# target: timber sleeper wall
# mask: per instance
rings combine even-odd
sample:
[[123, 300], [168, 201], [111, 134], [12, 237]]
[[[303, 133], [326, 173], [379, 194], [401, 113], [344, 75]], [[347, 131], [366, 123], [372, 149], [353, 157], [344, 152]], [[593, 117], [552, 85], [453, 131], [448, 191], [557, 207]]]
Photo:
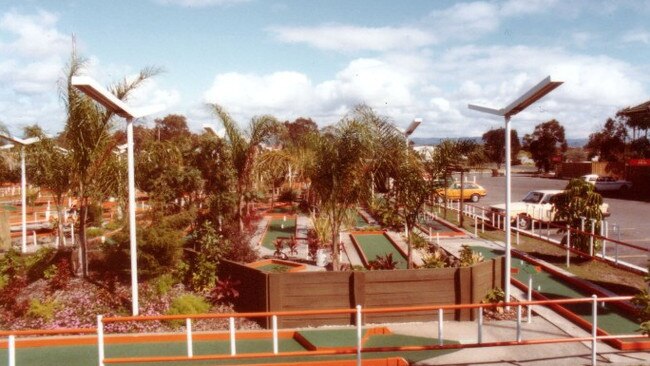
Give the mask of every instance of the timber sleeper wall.
[[[480, 302], [490, 289], [497, 287], [503, 288], [503, 258], [499, 257], [470, 267], [429, 269], [378, 271], [267, 273], [233, 262], [222, 260], [219, 266], [219, 277], [239, 281], [237, 288], [240, 294], [234, 301], [235, 310], [243, 312], [288, 311], [354, 308], [357, 304], [367, 308], [400, 307], [424, 305], [474, 303]], [[342, 314], [328, 314], [316, 316], [302, 316], [280, 317], [278, 323], [279, 327], [297, 327], [327, 325], [354, 325], [354, 315]], [[407, 313], [366, 314], [364, 322], [372, 323], [395, 322], [414, 322], [436, 319], [437, 312], [415, 312]], [[446, 310], [443, 317], [448, 320], [473, 320], [475, 315], [470, 309]], [[267, 327], [271, 324], [268, 319], [258, 319], [261, 325]]]

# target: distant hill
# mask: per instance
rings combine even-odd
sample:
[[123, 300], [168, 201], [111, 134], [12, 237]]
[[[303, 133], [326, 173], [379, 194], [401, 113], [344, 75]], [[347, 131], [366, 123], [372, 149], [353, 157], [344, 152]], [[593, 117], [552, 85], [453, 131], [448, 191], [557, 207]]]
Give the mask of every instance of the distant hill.
[[[453, 138], [431, 137], [425, 137], [423, 138], [412, 138], [411, 140], [416, 146], [431, 145], [438, 145], [442, 140], [446, 140], [448, 139], [453, 140], [457, 140], [466, 139], [473, 140], [477, 142], [482, 144], [482, 137], [465, 137]], [[566, 140], [569, 147], [582, 147], [588, 142], [588, 138], [570, 138]]]

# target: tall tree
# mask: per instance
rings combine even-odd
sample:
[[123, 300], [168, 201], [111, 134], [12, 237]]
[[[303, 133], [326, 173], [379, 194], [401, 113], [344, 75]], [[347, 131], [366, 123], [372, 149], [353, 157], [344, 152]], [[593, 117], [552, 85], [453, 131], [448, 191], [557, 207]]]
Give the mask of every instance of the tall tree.
[[235, 121], [231, 117], [221, 106], [213, 103], [212, 108], [217, 117], [221, 120], [225, 128], [227, 137], [230, 145], [232, 164], [237, 177], [236, 191], [238, 204], [237, 212], [237, 216], [240, 232], [244, 232], [244, 212], [246, 195], [252, 192], [252, 181], [254, 165], [262, 144], [278, 133], [280, 125], [274, 117], [268, 115], [252, 118], [246, 135], [242, 132]]
[[[482, 139], [484, 143], [484, 153], [488, 161], [495, 163], [498, 169], [500, 169], [505, 160], [505, 147], [506, 143], [505, 138], [505, 128], [496, 128], [488, 131], [483, 134]], [[511, 132], [511, 157], [514, 162], [521, 148], [521, 145], [519, 140], [517, 131], [513, 129]]]
[[531, 153], [532, 157], [538, 169], [549, 172], [552, 166], [553, 158], [565, 152], [568, 147], [565, 137], [565, 132], [564, 128], [557, 120], [553, 119], [536, 126], [533, 133], [524, 135], [524, 144], [523, 148]]
[[626, 148], [627, 129], [623, 121], [616, 119], [608, 118], [600, 132], [593, 133], [589, 136], [589, 140], [585, 147], [589, 152], [589, 157], [598, 156], [602, 162], [603, 161], [614, 163], [624, 161], [624, 157]]
[[408, 250], [407, 259], [407, 266], [409, 269], [413, 267], [412, 254], [412, 242], [413, 230], [422, 211], [425, 203], [429, 195], [429, 185], [424, 176], [425, 172], [423, 163], [420, 157], [413, 150], [409, 149], [399, 165], [397, 177], [394, 181], [393, 196], [398, 206], [401, 207], [408, 234], [407, 237]]
[[[101, 107], [88, 97], [76, 89], [71, 82], [73, 76], [80, 75], [85, 65], [85, 59], [79, 57], [73, 49], [69, 63], [65, 72], [65, 76], [61, 83], [61, 95], [66, 107], [67, 114], [64, 138], [71, 155], [71, 162], [70, 169], [76, 189], [77, 201], [80, 210], [79, 221], [79, 236], [82, 274], [85, 278], [88, 274], [87, 257], [87, 243], [86, 236], [87, 208], [92, 198], [101, 199], [103, 192], [99, 188], [107, 186], [99, 183], [99, 179], [108, 175], [102, 174], [107, 162], [115, 156], [112, 152], [117, 143], [111, 137], [114, 113]], [[158, 73], [159, 69], [151, 68], [145, 68], [133, 79], [123, 79], [108, 89], [120, 100], [126, 100], [133, 91], [147, 80]]]

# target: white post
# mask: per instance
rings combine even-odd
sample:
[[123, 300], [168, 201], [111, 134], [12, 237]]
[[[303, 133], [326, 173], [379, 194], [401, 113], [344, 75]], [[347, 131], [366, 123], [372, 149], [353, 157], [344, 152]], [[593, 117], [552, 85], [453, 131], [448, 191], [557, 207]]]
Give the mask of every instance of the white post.
[[[533, 301], [533, 276], [532, 274], [528, 274], [528, 298], [527, 296], [528, 301]], [[533, 306], [529, 304], [527, 308], [528, 312], [526, 315], [526, 320], [529, 324], [533, 322]]]
[[234, 317], [230, 317], [229, 319], [229, 323], [230, 343], [231, 356], [237, 355], [236, 354], [235, 325], [235, 321]]
[[521, 306], [519, 303], [517, 306], [517, 314], [516, 323], [517, 321], [516, 328], [516, 336], [517, 342], [521, 342], [522, 341], [521, 330]]
[[444, 332], [443, 325], [443, 309], [438, 309], [438, 333], [439, 345], [442, 346], [444, 342], [443, 337], [443, 330]]
[[570, 252], [571, 238], [571, 234], [570, 227], [567, 223], [567, 232], [566, 251], [566, 267], [569, 268], [570, 266]]
[[476, 310], [478, 310], [477, 319], [478, 317], [478, 326], [477, 343], [482, 343], [482, 334], [483, 320], [482, 307], [480, 307]]
[[510, 302], [511, 262], [511, 206], [511, 132], [510, 115], [505, 115], [505, 136], [506, 144], [505, 161], [506, 189], [505, 196], [505, 229], [506, 233], [505, 238], [506, 250], [504, 277], [505, 286], [504, 293], [506, 302]]
[[97, 319], [97, 334], [98, 356], [98, 365], [100, 366], [104, 366], [104, 359], [105, 355], [104, 344], [104, 337], [103, 316], [98, 314]]
[[591, 223], [591, 227], [590, 244], [590, 256], [592, 256], [592, 258], [595, 254], [594, 249], [594, 244], [595, 226], [595, 222], [596, 220], [592, 218], [591, 220], [590, 218]]
[[25, 148], [23, 144], [20, 151], [21, 165], [21, 193], [22, 233], [22, 241], [21, 252], [26, 254], [27, 248], [27, 241], [26, 218], [26, 212], [27, 208], [26, 197], [26, 177], [25, 154]]
[[74, 246], [75, 244], [74, 226], [74, 223], [71, 223], [70, 227], [71, 231], [71, 245]]
[[134, 169], [135, 171], [134, 156], [133, 127], [132, 118], [127, 118], [127, 139], [128, 179], [129, 222], [130, 246], [131, 281], [132, 299], [132, 315], [136, 317], [139, 313], [138, 288], [137, 259], [136, 219], [136, 205]]
[[606, 249], [607, 241], [605, 238], [609, 237], [608, 236], [608, 232], [607, 225], [608, 227], [608, 222], [602, 219], [601, 224], [601, 235], [604, 239], [603, 238], [602, 251], [602, 257], [605, 258], [606, 256]]
[[[11, 334], [8, 338], [8, 365], [11, 366], [15, 366], [15, 336]], [[100, 366], [102, 366], [101, 363]]]
[[357, 305], [356, 308], [356, 317], [357, 333], [356, 331], [357, 339], [357, 366], [361, 366], [362, 364], [362, 315], [361, 311], [362, 309], [361, 305]]
[[592, 303], [592, 365], [597, 365], [597, 351], [596, 347], [597, 335], [597, 295], [592, 295], [593, 302]]
[[188, 358], [192, 358], [193, 356], [193, 352], [192, 331], [192, 322], [191, 318], [186, 318], [186, 327], [187, 337], [186, 335], [187, 341], [187, 352]]
[[[33, 244], [36, 248], [37, 244], [37, 236], [35, 231], [32, 232], [33, 242]], [[58, 248], [58, 244], [57, 242], [57, 246]]]
[[478, 220], [477, 216], [474, 216], [474, 236], [477, 237], [478, 235]]
[[278, 353], [278, 328], [277, 315], [273, 315], [272, 318], [272, 327], [273, 347], [273, 353], [277, 355]]

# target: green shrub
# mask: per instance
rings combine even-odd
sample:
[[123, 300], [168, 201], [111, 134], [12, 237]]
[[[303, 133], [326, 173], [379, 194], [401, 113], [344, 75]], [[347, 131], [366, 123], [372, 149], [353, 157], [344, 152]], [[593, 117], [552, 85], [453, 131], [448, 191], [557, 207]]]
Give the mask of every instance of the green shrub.
[[446, 267], [446, 260], [445, 256], [442, 251], [437, 250], [423, 258], [423, 268], [442, 268]]
[[410, 234], [411, 244], [415, 249], [425, 249], [429, 246], [428, 245], [427, 241], [419, 235], [415, 233], [411, 232]]
[[174, 215], [166, 216], [163, 220], [161, 225], [172, 229], [179, 230], [185, 230], [195, 221], [197, 216], [197, 211], [195, 207], [191, 209], [182, 211]]
[[470, 247], [466, 245], [462, 245], [462, 248], [460, 254], [460, 266], [463, 267], [471, 266], [478, 263], [483, 262], [484, 258], [481, 254], [473, 251]]
[[[192, 294], [184, 294], [174, 299], [166, 313], [168, 315], [202, 314], [208, 312], [211, 306], [203, 297]], [[182, 320], [175, 320], [170, 322], [172, 327], [177, 327], [184, 323]]]
[[40, 319], [47, 321], [51, 321], [53, 319], [56, 312], [61, 306], [56, 300], [51, 300], [42, 302], [38, 299], [31, 299], [26, 314], [29, 318]]
[[163, 296], [169, 293], [169, 292], [173, 287], [176, 282], [172, 274], [167, 273], [155, 278], [152, 282], [153, 286], [157, 295]]

